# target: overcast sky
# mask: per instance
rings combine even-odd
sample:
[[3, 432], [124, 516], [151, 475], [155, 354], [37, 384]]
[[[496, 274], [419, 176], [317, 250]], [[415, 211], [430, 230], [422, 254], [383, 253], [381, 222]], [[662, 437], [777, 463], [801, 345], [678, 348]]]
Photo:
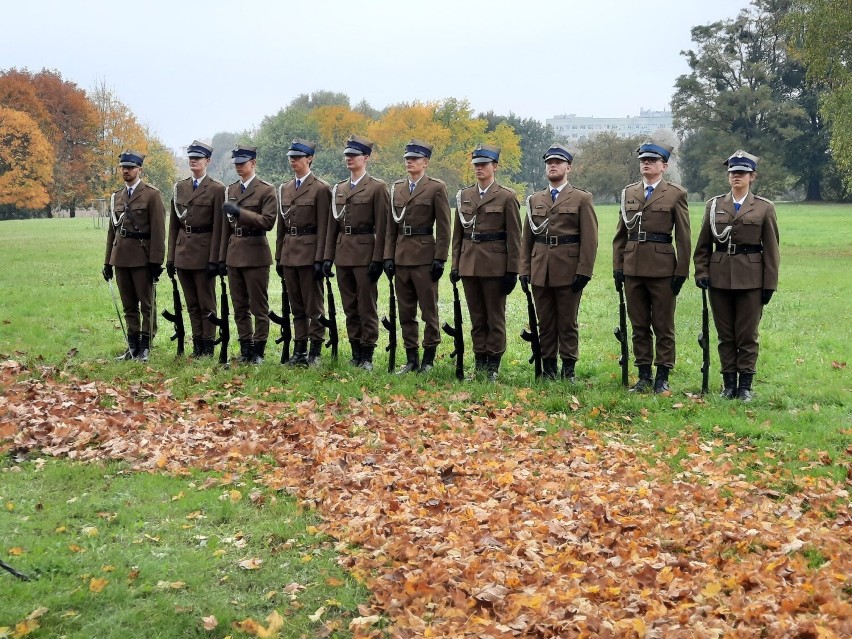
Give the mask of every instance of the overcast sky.
[[365, 99], [378, 110], [392, 103], [459, 98], [468, 100], [476, 111], [510, 112], [542, 120], [563, 113], [600, 117], [638, 115], [640, 108], [668, 109], [675, 77], [689, 70], [680, 51], [691, 47], [690, 27], [734, 16], [749, 4], [744, 0], [688, 1], [566, 0], [545, 2], [538, 0], [432, 0], [427, 2], [314, 0], [305, 2], [148, 0], [136, 2], [18, 0], [3, 5], [5, 30], [0, 41], [0, 67], [52, 68], [87, 90], [103, 82], [170, 146], [177, 147], [222, 131], [241, 131], [257, 126], [265, 115], [272, 115], [298, 95], [324, 89], [346, 93], [354, 104]]

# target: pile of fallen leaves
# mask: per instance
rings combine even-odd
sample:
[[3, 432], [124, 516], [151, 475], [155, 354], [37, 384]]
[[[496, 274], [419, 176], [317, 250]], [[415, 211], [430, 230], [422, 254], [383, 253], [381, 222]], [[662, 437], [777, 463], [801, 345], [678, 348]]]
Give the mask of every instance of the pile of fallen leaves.
[[[798, 478], [798, 492], [792, 495], [770, 489], [771, 471], [760, 481], [746, 481], [730, 452], [719, 452], [692, 435], [661, 451], [623, 435], [573, 427], [548, 436], [540, 426], [550, 418], [516, 405], [472, 404], [468, 409], [453, 413], [433, 397], [380, 399], [368, 396], [323, 405], [275, 403], [244, 397], [222, 400], [209, 397], [180, 402], [152, 387], [119, 388], [44, 375], [16, 382], [24, 372], [14, 361], [0, 364], [4, 392], [0, 402], [0, 450], [23, 449], [80, 460], [124, 459], [138, 469], [180, 472], [190, 466], [231, 472], [261, 455], [275, 457], [277, 466], [262, 465], [264, 481], [311, 504], [325, 520], [324, 531], [340, 540], [341, 562], [373, 591], [373, 607], [390, 620], [393, 637], [785, 637], [820, 638], [852, 636], [852, 523], [848, 485], [812, 476]], [[383, 632], [366, 623], [352, 629], [356, 637], [379, 636]], [[667, 457], [686, 451], [676, 472]]]

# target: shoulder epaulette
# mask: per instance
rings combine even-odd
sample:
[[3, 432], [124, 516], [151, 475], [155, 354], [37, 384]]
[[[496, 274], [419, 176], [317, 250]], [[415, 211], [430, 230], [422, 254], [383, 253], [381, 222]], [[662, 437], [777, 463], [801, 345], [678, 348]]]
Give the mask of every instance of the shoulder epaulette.
[[315, 181], [324, 186], [328, 187], [332, 186], [330, 184], [321, 178], [315, 176]]
[[240, 184], [240, 179], [229, 184], [228, 187]]
[[723, 198], [728, 194], [726, 193], [724, 194], [722, 194], [715, 196], [712, 197], [707, 200], [706, 203], [709, 203], [714, 200]]
[[406, 181], [407, 181], [407, 178], [403, 178], [394, 181], [394, 184], [401, 184]]
[[158, 192], [158, 193], [160, 192], [158, 188], [152, 184], [148, 183], [143, 183], [146, 187], [150, 188]]
[[259, 181], [263, 184], [270, 186], [274, 188], [274, 185], [266, 180], [260, 179]]
[[668, 182], [668, 184], [676, 189], [685, 193], [688, 191], [684, 187], [679, 184], [671, 182]]
[[498, 184], [499, 188], [503, 189], [513, 194], [514, 195], [516, 195], [516, 191], [510, 188], [500, 184]]
[[430, 176], [427, 175], [426, 177], [431, 181], [436, 182], [443, 185], [446, 185], [446, 183], [442, 180], [441, 179]]
[[631, 187], [640, 185], [642, 182], [640, 181], [638, 181], [627, 185], [625, 188], [629, 188]]
[[337, 183], [338, 185], [342, 185], [351, 181], [349, 179], [345, 179], [343, 180], [342, 180]]
[[212, 177], [208, 176], [212, 183], [225, 187], [225, 184], [221, 181]]
[[755, 195], [754, 194], [754, 198], [758, 200], [760, 200], [766, 202], [770, 204], [774, 204], [773, 201], [761, 196]]

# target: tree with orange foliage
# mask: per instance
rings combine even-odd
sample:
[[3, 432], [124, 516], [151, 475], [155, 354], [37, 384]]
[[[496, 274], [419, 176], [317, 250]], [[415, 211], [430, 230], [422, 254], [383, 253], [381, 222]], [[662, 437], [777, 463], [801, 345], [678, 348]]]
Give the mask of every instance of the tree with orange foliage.
[[50, 201], [49, 189], [52, 185], [52, 164], [49, 160], [53, 157], [53, 149], [33, 118], [26, 113], [0, 106], [0, 205], [10, 205], [18, 209], [41, 209], [47, 206]]

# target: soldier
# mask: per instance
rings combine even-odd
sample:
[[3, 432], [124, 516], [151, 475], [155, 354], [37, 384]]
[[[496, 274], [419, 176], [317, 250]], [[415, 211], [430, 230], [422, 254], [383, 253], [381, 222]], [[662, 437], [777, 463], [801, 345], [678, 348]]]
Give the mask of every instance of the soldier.
[[738, 151], [724, 162], [728, 169], [728, 181], [732, 188], [728, 194], [717, 196], [708, 201], [694, 255], [696, 285], [703, 289], [709, 289], [709, 297], [718, 337], [718, 349], [723, 379], [722, 398], [737, 398], [745, 402], [752, 401], [752, 384], [758, 356], [758, 328], [763, 310], [777, 288], [780, 259], [779, 250], [779, 235], [774, 205], [770, 200], [751, 194], [750, 187], [756, 178], [756, 169], [759, 158], [742, 150]]
[[193, 357], [213, 356], [215, 327], [206, 317], [216, 313], [215, 277], [218, 272], [218, 266], [222, 225], [221, 207], [224, 201], [224, 184], [208, 176], [206, 172], [213, 151], [212, 147], [196, 140], [187, 149], [191, 176], [174, 184], [170, 218], [168, 255], [166, 266], [169, 277], [173, 278], [177, 274], [183, 291], [191, 326], [193, 346]]
[[117, 359], [148, 361], [152, 336], [156, 333], [155, 284], [161, 273], [165, 250], [165, 210], [159, 189], [140, 181], [144, 154], [127, 149], [118, 157], [125, 186], [112, 194], [110, 202], [111, 223], [108, 228], [105, 261], [102, 273], [105, 280], [110, 281], [115, 274], [127, 327], [128, 350]]
[[367, 174], [367, 165], [374, 146], [372, 141], [356, 135], [350, 135], [343, 152], [350, 178], [333, 186], [331, 205], [332, 213], [326, 240], [323, 274], [331, 276], [333, 262], [337, 264], [338, 283], [352, 354], [351, 365], [368, 370], [373, 368], [372, 360], [379, 333], [377, 305], [377, 283], [382, 273], [385, 231], [390, 208], [390, 201], [387, 186], [384, 182]]
[[256, 163], [256, 147], [237, 145], [232, 152], [232, 158], [239, 180], [226, 187], [223, 211], [230, 223], [223, 225], [219, 261], [219, 273], [229, 276], [234, 319], [237, 328], [241, 353], [239, 363], [262, 364], [269, 330], [268, 279], [272, 256], [266, 234], [275, 224], [277, 209], [276, 193], [273, 185], [258, 178], [255, 173]]
[[477, 183], [458, 191], [456, 198], [457, 213], [452, 240], [452, 259], [451, 282], [462, 281], [472, 327], [471, 331], [476, 372], [486, 372], [490, 381], [496, 381], [502, 356], [506, 348], [506, 298], [516, 286], [520, 262], [521, 230], [518, 199], [514, 191], [495, 182], [495, 175], [498, 168], [500, 147], [479, 144], [471, 154]]
[[[392, 199], [384, 252], [384, 269], [389, 278], [395, 276], [400, 322], [407, 361], [398, 373], [427, 372], [433, 368], [436, 350], [441, 340], [438, 313], [438, 282], [442, 276], [449, 249], [451, 216], [445, 182], [425, 174], [434, 147], [422, 141], [413, 138], [406, 147], [404, 157], [408, 177], [394, 182], [391, 189]], [[423, 361], [419, 362], [417, 310], [418, 303], [424, 324], [423, 347]]]
[[327, 183], [313, 175], [311, 168], [316, 145], [300, 138], [294, 138], [286, 155], [296, 178], [279, 186], [279, 214], [275, 257], [276, 269], [288, 292], [295, 332], [294, 350], [288, 364], [302, 366], [319, 364], [325, 330], [319, 319], [324, 315], [324, 294], [322, 286], [322, 267], [330, 207], [331, 189]]
[[528, 214], [525, 222], [521, 260], [521, 285], [526, 293], [531, 283], [538, 319], [544, 378], [557, 378], [557, 347], [562, 360], [561, 377], [573, 382], [578, 354], [578, 311], [583, 289], [591, 279], [596, 256], [598, 236], [598, 224], [590, 193], [573, 187], [568, 181], [573, 159], [571, 153], [555, 143], [545, 152], [546, 175], [551, 187], [531, 195], [527, 200]]
[[[675, 316], [676, 299], [688, 275], [691, 241], [686, 189], [662, 179], [673, 147], [647, 141], [637, 149], [642, 181], [629, 185], [621, 193], [621, 214], [613, 244], [614, 279], [617, 292], [624, 287], [627, 309], [632, 326], [634, 355], [640, 378], [629, 392], [643, 392], [652, 387], [655, 394], [669, 391], [669, 373], [675, 363]], [[655, 379], [651, 380], [652, 359], [656, 360], [657, 369]], [[654, 335], [656, 339], [656, 352], [653, 346]], [[673, 245], [673, 231], [677, 249]]]

